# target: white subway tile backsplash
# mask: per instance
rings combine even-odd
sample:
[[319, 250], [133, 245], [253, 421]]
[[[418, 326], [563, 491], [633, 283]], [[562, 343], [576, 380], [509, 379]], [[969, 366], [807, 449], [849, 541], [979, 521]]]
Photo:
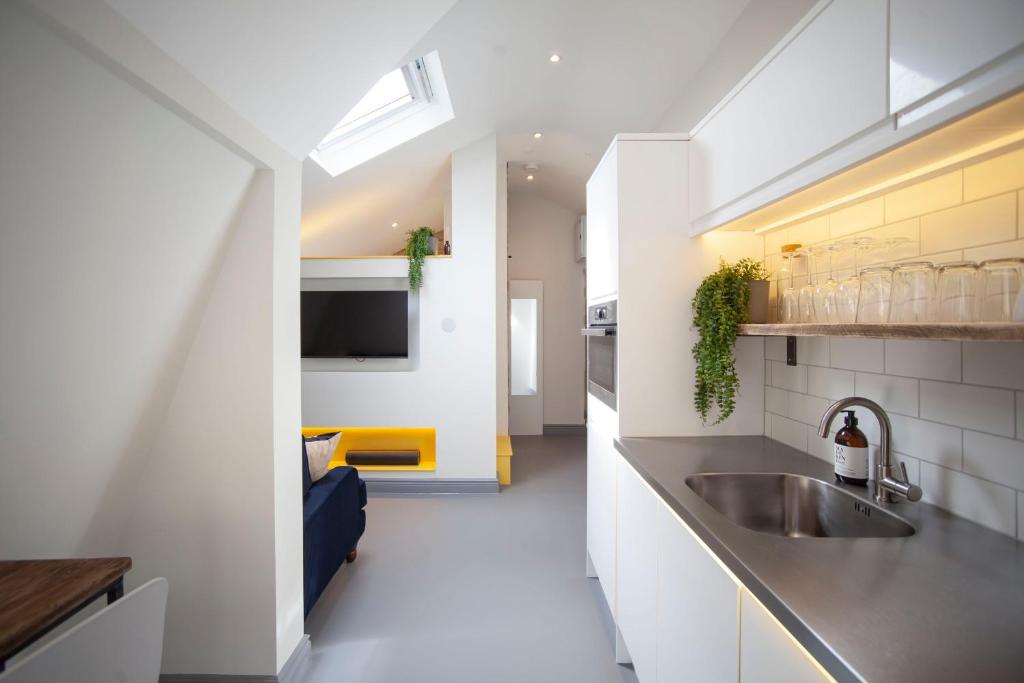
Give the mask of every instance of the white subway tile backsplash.
[[766, 411], [780, 415], [788, 415], [789, 394], [784, 390], [769, 386], [765, 388], [765, 407]]
[[798, 362], [803, 365], [813, 366], [828, 367], [830, 362], [829, 345], [829, 338], [825, 337], [797, 337], [797, 354]]
[[1016, 238], [1016, 194], [1010, 193], [959, 206], [921, 217], [921, 254], [929, 254], [1012, 240]]
[[1014, 400], [1012, 392], [984, 387], [920, 380], [920, 417], [929, 420], [1005, 436], [1014, 436]]
[[807, 393], [817, 396], [835, 400], [854, 395], [854, 372], [846, 370], [807, 366]]
[[989, 343], [965, 342], [963, 357], [963, 381], [967, 383], [1024, 390], [1024, 344], [1010, 343]]
[[[831, 464], [834, 435], [843, 422], [837, 418], [827, 439], [816, 435], [817, 422], [830, 401], [859, 394], [878, 401], [891, 415], [894, 458], [905, 463], [911, 480], [921, 484], [927, 501], [1024, 541], [1024, 345], [1013, 344], [800, 337], [797, 341], [798, 367], [786, 366], [784, 338], [766, 341], [765, 392], [765, 434]], [[812, 244], [856, 234], [880, 239], [906, 237], [910, 242], [886, 253], [880, 249], [861, 256], [861, 267], [880, 261], [930, 260], [936, 263], [1024, 256], [1024, 148], [764, 235], [772, 269], [777, 269], [779, 247], [790, 242]], [[859, 425], [869, 439], [873, 466], [880, 438], [878, 423], [868, 411], [857, 410]], [[794, 284], [797, 289], [806, 282], [807, 265], [805, 259], [796, 261]], [[832, 264], [838, 273], [853, 267], [845, 258]], [[815, 271], [828, 273], [828, 260], [818, 259]], [[777, 282], [775, 296], [784, 282]]]
[[805, 245], [809, 245], [824, 241], [829, 238], [828, 227], [828, 216], [822, 216], [790, 226], [788, 230], [788, 235], [790, 242]]
[[818, 425], [821, 419], [831, 402], [827, 399], [815, 397], [797, 393], [789, 394], [788, 417], [808, 425], [814, 426]]
[[889, 223], [955, 206], [962, 201], [963, 194], [962, 171], [958, 170], [953, 172], [900, 189], [885, 196], [885, 221]]
[[877, 374], [857, 372], [855, 380], [855, 394], [871, 399], [883, 406], [889, 412], [910, 416], [918, 416], [918, 381], [914, 379]]
[[972, 475], [1011, 486], [1017, 489], [1024, 489], [1024, 442], [1014, 439], [998, 437], [968, 430], [964, 432], [964, 471]]
[[1016, 392], [1016, 437], [1019, 439], [1024, 439], [1024, 392]]
[[829, 215], [829, 233], [833, 239], [878, 226], [884, 224], [884, 200], [881, 196], [877, 198], [866, 201], [835, 211]]
[[972, 248], [964, 249], [963, 254], [964, 260], [979, 262], [991, 259], [1013, 257], [1020, 258], [1024, 257], [1024, 239], [1019, 239], [1014, 241]]
[[963, 463], [962, 431], [956, 427], [893, 414], [890, 418], [893, 430], [892, 438], [894, 450], [907, 455], [952, 469], [962, 469]]
[[852, 337], [830, 337], [830, 367], [880, 373], [884, 371], [884, 349], [883, 340]]
[[806, 392], [806, 366], [801, 365], [793, 366], [789, 366], [784, 362], [770, 361], [772, 366], [772, 385], [781, 388], [796, 392]]
[[807, 426], [799, 422], [777, 415], [771, 415], [771, 437], [801, 451], [806, 452], [807, 446]]
[[772, 361], [777, 361], [786, 362], [786, 337], [765, 337], [765, 359]]
[[1020, 149], [964, 168], [964, 201], [972, 201], [976, 199], [1003, 193], [1024, 186], [1024, 149]]
[[885, 340], [885, 373], [892, 375], [958, 382], [961, 381], [961, 347], [959, 342], [945, 341]]
[[1012, 489], [926, 462], [921, 462], [921, 487], [924, 493], [924, 500], [996, 531], [1013, 536], [1016, 531], [1016, 492]]

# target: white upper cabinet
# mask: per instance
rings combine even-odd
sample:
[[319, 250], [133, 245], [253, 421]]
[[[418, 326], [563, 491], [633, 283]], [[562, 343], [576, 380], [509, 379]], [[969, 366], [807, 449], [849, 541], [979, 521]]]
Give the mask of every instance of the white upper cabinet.
[[617, 145], [613, 144], [598, 165], [586, 186], [587, 213], [586, 246], [585, 252], [587, 257], [586, 280], [588, 302], [614, 297], [618, 292], [618, 232], [619, 228], [618, 209], [618, 156]]
[[1024, 44], [1024, 2], [1019, 0], [891, 0], [890, 111], [894, 113], [901, 111]]
[[881, 123], [888, 117], [887, 96], [888, 51], [887, 36], [888, 0], [834, 0], [818, 4], [804, 24], [789, 35], [791, 39], [696, 130], [691, 140], [690, 217], [692, 221], [726, 205], [810, 159]]

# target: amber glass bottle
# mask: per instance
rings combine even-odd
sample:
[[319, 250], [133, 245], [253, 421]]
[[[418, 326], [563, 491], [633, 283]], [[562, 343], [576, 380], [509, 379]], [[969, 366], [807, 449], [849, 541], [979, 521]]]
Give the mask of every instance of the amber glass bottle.
[[863, 432], [857, 428], [858, 421], [853, 410], [847, 410], [844, 422], [844, 427], [838, 431], [835, 438], [834, 449], [835, 454], [834, 469], [837, 481], [853, 485], [866, 486], [868, 478], [868, 441]]

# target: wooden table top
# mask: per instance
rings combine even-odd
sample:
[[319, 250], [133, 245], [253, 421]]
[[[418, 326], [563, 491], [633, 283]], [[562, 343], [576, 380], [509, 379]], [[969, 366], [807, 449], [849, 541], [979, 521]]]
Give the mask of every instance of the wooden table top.
[[0, 662], [15, 653], [38, 634], [47, 630], [66, 616], [104, 591], [131, 568], [132, 564], [130, 557], [7, 561], [0, 561]]

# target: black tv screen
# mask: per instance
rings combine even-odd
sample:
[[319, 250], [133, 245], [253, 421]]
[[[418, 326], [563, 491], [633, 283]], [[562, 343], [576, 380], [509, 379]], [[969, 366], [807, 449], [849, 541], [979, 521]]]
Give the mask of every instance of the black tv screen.
[[404, 291], [302, 291], [301, 296], [301, 348], [303, 358], [408, 358], [408, 293]]

